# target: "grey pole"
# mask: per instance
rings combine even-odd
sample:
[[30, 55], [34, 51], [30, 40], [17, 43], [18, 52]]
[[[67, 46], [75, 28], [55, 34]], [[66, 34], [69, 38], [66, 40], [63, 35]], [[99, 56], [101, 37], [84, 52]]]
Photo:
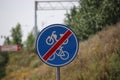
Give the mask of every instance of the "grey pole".
[[60, 80], [60, 67], [56, 67], [56, 80]]
[[37, 26], [37, 1], [35, 1], [35, 23], [34, 27], [35, 33], [35, 41], [36, 41], [38, 33]]

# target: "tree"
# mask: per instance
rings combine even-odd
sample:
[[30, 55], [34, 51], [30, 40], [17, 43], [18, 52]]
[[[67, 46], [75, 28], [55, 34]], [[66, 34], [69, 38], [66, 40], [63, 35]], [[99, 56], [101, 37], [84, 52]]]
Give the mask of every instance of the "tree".
[[18, 23], [15, 28], [12, 28], [11, 33], [12, 40], [13, 44], [16, 44], [22, 46], [22, 34], [21, 25]]
[[108, 25], [115, 24], [120, 21], [120, 1], [118, 0], [114, 1], [116, 0], [80, 0], [79, 5], [79, 7], [75, 8], [74, 7], [70, 10], [72, 11], [66, 15], [66, 17], [65, 21], [66, 25], [72, 26], [71, 27], [76, 33], [79, 39], [82, 40], [86, 39], [97, 32], [104, 28], [104, 26]]
[[4, 43], [6, 45], [10, 45], [11, 43], [11, 41], [9, 37], [6, 37]]
[[28, 51], [29, 49], [29, 51], [34, 49], [34, 45], [35, 41], [34, 35], [31, 33], [33, 32], [29, 33], [29, 34], [26, 41], [26, 47]]

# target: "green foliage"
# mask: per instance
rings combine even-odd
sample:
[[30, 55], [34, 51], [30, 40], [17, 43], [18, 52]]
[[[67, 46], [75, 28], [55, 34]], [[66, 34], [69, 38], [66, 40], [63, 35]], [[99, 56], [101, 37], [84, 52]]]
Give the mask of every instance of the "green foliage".
[[119, 54], [115, 54], [110, 57], [109, 62], [110, 60], [109, 69], [109, 74], [107, 75], [108, 79], [109, 80], [120, 80], [120, 51], [119, 49]]
[[32, 33], [32, 31], [28, 36], [26, 42], [27, 51], [28, 50], [33, 50], [34, 48], [35, 41], [34, 36]]
[[40, 60], [38, 60], [40, 59], [36, 60], [30, 64], [30, 67], [35, 68], [40, 66]]
[[7, 52], [0, 52], [0, 80], [6, 75], [5, 71], [6, 67], [6, 63], [7, 64], [9, 59], [8, 54]]
[[22, 34], [21, 25], [19, 24], [17, 24], [15, 28], [12, 28], [11, 33], [12, 40], [13, 44], [16, 44], [22, 46]]
[[79, 39], [82, 40], [86, 39], [97, 32], [104, 28], [104, 26], [117, 23], [119, 20], [120, 22], [120, 15], [119, 17], [120, 13], [119, 14], [120, 10], [120, 6], [119, 8], [120, 2], [119, 0], [113, 1], [115, 0], [80, 0], [80, 3], [78, 9], [75, 7], [72, 8], [70, 12], [71, 13], [66, 14], [66, 16], [65, 23], [70, 26], [72, 27], [72, 28], [76, 33]]
[[33, 74], [30, 80], [39, 80], [39, 76], [35, 74]]
[[9, 37], [6, 37], [4, 43], [6, 45], [10, 45], [12, 43]]

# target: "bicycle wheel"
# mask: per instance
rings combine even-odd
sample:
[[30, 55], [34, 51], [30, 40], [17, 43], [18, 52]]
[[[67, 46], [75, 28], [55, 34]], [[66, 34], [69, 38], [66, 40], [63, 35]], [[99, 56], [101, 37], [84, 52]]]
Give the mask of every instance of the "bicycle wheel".
[[69, 57], [69, 53], [67, 51], [63, 51], [60, 56], [61, 59], [63, 60], [67, 60]]
[[55, 59], [55, 54], [51, 54], [53, 55], [47, 60], [49, 60], [51, 61]]
[[46, 44], [48, 45], [52, 45], [54, 43], [54, 39], [50, 36], [48, 36], [46, 40]]
[[68, 38], [63, 44], [65, 45], [68, 44]]

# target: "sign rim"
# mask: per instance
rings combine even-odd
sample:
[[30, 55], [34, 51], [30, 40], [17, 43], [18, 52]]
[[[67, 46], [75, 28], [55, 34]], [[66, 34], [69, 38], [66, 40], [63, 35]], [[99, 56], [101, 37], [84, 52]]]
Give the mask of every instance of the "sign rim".
[[[36, 45], [35, 43], [36, 47], [36, 50], [37, 54], [42, 62], [50, 66], [55, 67], [62, 67], [70, 63], [74, 60], [77, 55], [79, 47], [79, 44], [78, 39], [74, 31], [70, 28], [68, 28], [70, 27], [62, 24], [52, 24], [50, 25], [49, 25], [40, 31], [38, 35], [36, 41]], [[77, 46], [73, 57], [68, 61], [66, 63], [58, 65], [51, 64], [44, 60], [42, 56], [41, 56], [39, 51], [38, 48], [38, 43], [41, 36], [47, 29], [54, 27], [54, 26], [58, 26], [68, 29], [72, 32], [72, 35], [74, 35], [76, 43], [76, 47]]]

